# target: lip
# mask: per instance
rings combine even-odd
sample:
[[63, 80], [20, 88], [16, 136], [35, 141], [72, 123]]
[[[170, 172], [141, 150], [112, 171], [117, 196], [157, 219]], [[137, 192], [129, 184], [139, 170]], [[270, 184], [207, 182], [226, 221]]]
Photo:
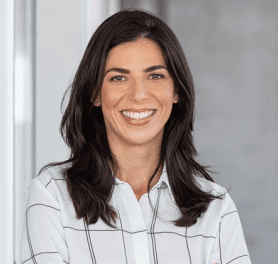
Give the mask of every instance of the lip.
[[120, 112], [126, 111], [133, 112], [138, 112], [139, 113], [147, 111], [157, 111], [157, 109], [146, 108], [142, 109], [138, 109], [130, 108], [132, 109], [121, 110]]

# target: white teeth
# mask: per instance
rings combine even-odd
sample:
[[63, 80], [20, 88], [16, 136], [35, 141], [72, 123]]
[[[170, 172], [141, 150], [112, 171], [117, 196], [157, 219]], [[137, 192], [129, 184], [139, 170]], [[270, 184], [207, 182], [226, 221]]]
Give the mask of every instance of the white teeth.
[[152, 110], [153, 111], [148, 111], [139, 113], [133, 112], [124, 111], [122, 112], [123, 114], [124, 115], [128, 117], [133, 119], [140, 120], [140, 119], [145, 118], [151, 115], [151, 113], [152, 115], [154, 111]]

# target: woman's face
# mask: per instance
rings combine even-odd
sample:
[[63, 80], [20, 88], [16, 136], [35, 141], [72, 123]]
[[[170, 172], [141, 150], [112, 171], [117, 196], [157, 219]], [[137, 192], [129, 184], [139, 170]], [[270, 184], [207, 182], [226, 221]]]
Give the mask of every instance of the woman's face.
[[143, 145], [162, 140], [165, 125], [171, 113], [172, 108], [172, 104], [178, 102], [178, 96], [174, 94], [174, 82], [168, 71], [161, 51], [158, 45], [154, 42], [147, 39], [140, 38], [134, 42], [123, 43], [111, 49], [108, 55], [105, 69], [105, 73], [100, 96], [94, 103], [95, 106], [101, 106], [108, 136], [109, 142], [116, 140], [129, 145]]

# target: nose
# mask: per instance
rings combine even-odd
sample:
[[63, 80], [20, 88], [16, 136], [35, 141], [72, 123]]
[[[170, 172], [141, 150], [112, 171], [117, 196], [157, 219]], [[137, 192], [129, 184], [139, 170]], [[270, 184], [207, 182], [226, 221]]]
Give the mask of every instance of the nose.
[[131, 84], [129, 98], [130, 99], [138, 103], [140, 103], [146, 99], [148, 98], [147, 84], [142, 80], [138, 79], [135, 79]]

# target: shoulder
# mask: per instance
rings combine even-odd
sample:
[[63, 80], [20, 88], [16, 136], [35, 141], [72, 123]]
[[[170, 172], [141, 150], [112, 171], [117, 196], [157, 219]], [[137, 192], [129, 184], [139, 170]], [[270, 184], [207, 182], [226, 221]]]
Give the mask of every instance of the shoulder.
[[237, 210], [233, 200], [232, 199], [228, 192], [226, 188], [216, 183], [200, 177], [194, 175], [194, 178], [196, 183], [199, 187], [202, 190], [206, 192], [217, 196], [222, 195], [223, 199], [214, 199], [210, 204], [208, 212], [209, 211], [215, 213], [215, 211], [218, 211], [222, 217], [226, 214], [232, 212], [236, 212]]
[[226, 188], [214, 182], [208, 180], [204, 178], [202, 178], [198, 176], [194, 175], [194, 178], [195, 182], [201, 190], [207, 192], [211, 192], [213, 194], [220, 195], [218, 194], [223, 194], [227, 193], [227, 192]]
[[58, 201], [61, 194], [66, 194], [67, 196], [67, 188], [65, 179], [63, 175], [63, 170], [67, 165], [59, 165], [57, 166], [49, 167], [42, 171], [38, 176], [31, 180], [30, 184], [29, 185], [29, 194], [31, 194], [34, 196], [43, 194], [53, 198], [57, 201]]

